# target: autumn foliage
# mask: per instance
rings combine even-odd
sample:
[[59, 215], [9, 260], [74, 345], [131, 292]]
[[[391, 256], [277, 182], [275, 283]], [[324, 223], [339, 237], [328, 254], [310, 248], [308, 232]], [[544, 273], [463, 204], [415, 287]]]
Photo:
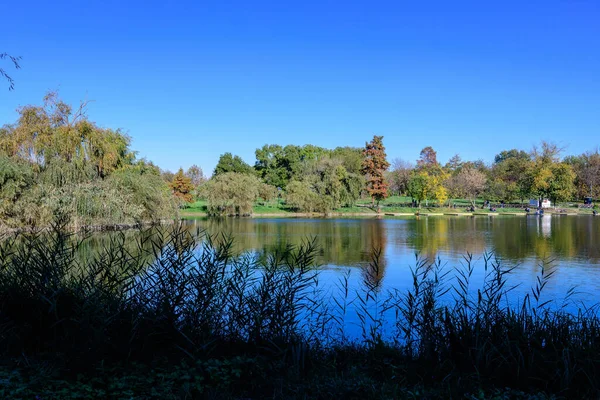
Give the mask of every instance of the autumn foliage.
[[362, 165], [362, 172], [366, 177], [366, 189], [373, 201], [378, 203], [382, 200], [388, 197], [388, 185], [384, 177], [384, 172], [388, 169], [390, 165], [386, 158], [385, 148], [382, 142], [383, 136], [374, 136], [372, 141], [367, 143], [363, 152], [364, 159]]
[[174, 195], [178, 198], [186, 202], [191, 203], [193, 200], [192, 192], [194, 189], [191, 178], [190, 178], [184, 174], [183, 169], [180, 168], [178, 172], [175, 174], [173, 179], [170, 185]]

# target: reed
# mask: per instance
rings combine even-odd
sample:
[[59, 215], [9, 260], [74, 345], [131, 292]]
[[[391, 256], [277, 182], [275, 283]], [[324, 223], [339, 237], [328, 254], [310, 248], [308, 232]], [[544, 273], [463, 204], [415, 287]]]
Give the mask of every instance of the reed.
[[[67, 232], [68, 219], [58, 217], [49, 232], [26, 232], [3, 237], [0, 247], [0, 375], [12, 368], [16, 390], [0, 394], [28, 393], [38, 395], [59, 380], [74, 392], [82, 384], [90, 394], [116, 396], [124, 388], [113, 382], [127, 382], [134, 398], [152, 398], [147, 385], [157, 385], [178, 398], [421, 398], [525, 396], [595, 398], [600, 392], [600, 321], [595, 307], [567, 313], [572, 289], [560, 307], [543, 300], [543, 290], [553, 273], [548, 263], [542, 264], [536, 284], [519, 304], [508, 302], [510, 269], [489, 253], [483, 256], [484, 282], [476, 292], [471, 281], [476, 266], [472, 255], [466, 254], [461, 265], [451, 269], [440, 260], [415, 259], [409, 291], [384, 291], [381, 286], [381, 252], [374, 248], [371, 262], [362, 271], [360, 287], [352, 287], [350, 271], [342, 275], [336, 286], [324, 286], [315, 260], [318, 251], [314, 238], [269, 254], [233, 252], [233, 238], [223, 235], [211, 236], [179, 226], [149, 229], [133, 246], [123, 233], [114, 234], [102, 250], [82, 259], [77, 252], [90, 238]], [[358, 321], [358, 336], [348, 333], [348, 319], [353, 313]], [[41, 384], [23, 383], [32, 364]], [[82, 383], [79, 373], [92, 378]]]

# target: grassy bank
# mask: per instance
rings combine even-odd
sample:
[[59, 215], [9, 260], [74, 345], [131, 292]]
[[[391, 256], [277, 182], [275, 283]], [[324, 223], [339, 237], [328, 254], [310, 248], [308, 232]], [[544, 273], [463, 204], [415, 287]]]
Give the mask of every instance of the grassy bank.
[[[385, 292], [379, 287], [379, 251], [374, 250], [371, 264], [362, 270], [362, 287], [353, 291], [344, 277], [332, 293], [319, 286], [319, 269], [313, 265], [317, 249], [312, 241], [271, 254], [233, 254], [231, 238], [206, 236], [180, 228], [152, 230], [138, 243], [125, 242], [125, 236], [116, 234], [102, 252], [83, 260], [75, 256], [86, 240], [64, 232], [65, 221], [58, 221], [50, 234], [27, 233], [5, 238], [0, 244], [0, 393], [3, 398], [182, 398], [269, 399], [508, 398], [597, 398], [600, 393], [600, 320], [594, 309], [572, 314], [544, 303], [541, 294], [551, 275], [542, 268], [537, 285], [520, 306], [507, 307], [506, 269], [489, 254], [483, 261], [488, 276], [477, 297], [469, 296], [469, 279], [476, 266], [468, 255], [452, 279], [438, 263], [417, 259], [413, 268], [414, 286], [406, 292]], [[357, 337], [349, 335], [345, 322], [353, 312], [360, 322]]]
[[[450, 200], [454, 207], [440, 207], [430, 204], [423, 203], [420, 208], [405, 206], [412, 201], [410, 197], [396, 196], [391, 196], [380, 203], [380, 214], [388, 213], [397, 214], [435, 213], [458, 214], [467, 213], [471, 203], [464, 199]], [[315, 215], [315, 214], [298, 212], [286, 207], [282, 200], [264, 203], [256, 203], [253, 208], [253, 216], [278, 216], [285, 217]], [[368, 216], [377, 215], [377, 210], [371, 207], [371, 203], [367, 198], [359, 201], [353, 206], [340, 208], [332, 211], [330, 215], [363, 215]], [[198, 200], [180, 211], [181, 217], [201, 217], [207, 215], [207, 202], [203, 200]], [[546, 210], [550, 213], [562, 213], [591, 215], [593, 210], [580, 208], [575, 204], [566, 203], [560, 205], [555, 209]], [[525, 214], [525, 204], [521, 207], [496, 207], [495, 214]], [[483, 201], [477, 201], [475, 212], [489, 213], [489, 207], [483, 207]]]

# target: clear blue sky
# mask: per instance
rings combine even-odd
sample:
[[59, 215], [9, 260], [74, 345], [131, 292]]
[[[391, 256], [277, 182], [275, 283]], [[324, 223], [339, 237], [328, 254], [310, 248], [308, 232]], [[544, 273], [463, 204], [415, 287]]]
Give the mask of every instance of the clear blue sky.
[[497, 151], [514, 147], [527, 149], [543, 138], [567, 146], [567, 154], [577, 154], [600, 145], [600, 0], [494, 1], [292, 2], [274, 1], [161, 1], [9, 1], [1, 5], [0, 51], [22, 56], [22, 70], [11, 72], [16, 81], [15, 91], [9, 92], [4, 82], [0, 83], [0, 123], [14, 122], [18, 105], [39, 103], [47, 89], [57, 89], [65, 100], [75, 103], [84, 98], [94, 100], [88, 115], [104, 127], [123, 128], [133, 139], [133, 149], [167, 170], [196, 164], [210, 174], [220, 154], [229, 151], [254, 164], [254, 150], [266, 143], [363, 146], [374, 134], [383, 135], [389, 158], [415, 160], [423, 146], [434, 146], [442, 163], [457, 152], [465, 159], [492, 160]]

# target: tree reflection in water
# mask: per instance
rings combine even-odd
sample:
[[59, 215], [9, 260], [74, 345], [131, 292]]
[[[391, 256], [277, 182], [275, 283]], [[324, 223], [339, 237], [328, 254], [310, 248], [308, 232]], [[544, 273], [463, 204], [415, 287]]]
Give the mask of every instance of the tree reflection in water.
[[[600, 275], [597, 271], [600, 266], [600, 219], [586, 216], [546, 216], [542, 218], [530, 217], [499, 216], [495, 217], [468, 217], [368, 218], [317, 219], [301, 218], [235, 218], [187, 220], [183, 223], [189, 230], [203, 230], [209, 235], [225, 234], [234, 238], [233, 250], [238, 253], [253, 251], [262, 256], [283, 250], [288, 245], [298, 246], [307, 238], [315, 238], [320, 249], [317, 262], [326, 269], [339, 267], [362, 268], [371, 283], [378, 286], [383, 279], [389, 285], [396, 287], [404, 285], [409, 278], [408, 267], [414, 264], [416, 253], [432, 262], [438, 258], [454, 267], [467, 252], [479, 257], [486, 251], [494, 252], [496, 256], [512, 265], [517, 265], [515, 271], [525, 282], [536, 274], [541, 260], [554, 259], [558, 270], [556, 279], [574, 285], [582, 285], [591, 290], [600, 287]], [[145, 239], [144, 246], [151, 247], [150, 239], [157, 240], [151, 231], [133, 231], [91, 234], [79, 251], [78, 257], [86, 259], [102, 248], [112, 244], [134, 253], [138, 251], [136, 238], [142, 235]], [[374, 250], [380, 250], [378, 268], [369, 270]]]

